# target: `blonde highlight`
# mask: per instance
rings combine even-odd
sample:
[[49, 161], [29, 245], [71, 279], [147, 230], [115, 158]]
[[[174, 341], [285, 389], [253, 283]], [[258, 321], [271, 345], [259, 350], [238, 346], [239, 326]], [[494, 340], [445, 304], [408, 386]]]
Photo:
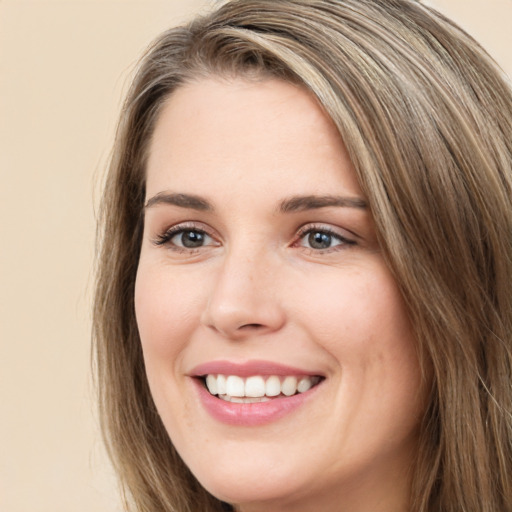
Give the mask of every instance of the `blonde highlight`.
[[174, 449], [155, 408], [147, 383], [134, 313], [133, 293], [142, 233], [145, 159], [153, 128], [164, 101], [177, 88], [206, 76], [262, 78], [275, 77], [309, 88], [337, 126], [350, 155], [373, 215], [383, 253], [404, 297], [416, 334], [430, 399], [424, 419], [413, 484], [411, 510], [422, 512], [485, 512], [512, 511], [512, 294], [512, 92], [501, 70], [472, 38], [437, 12], [413, 0], [233, 0], [212, 13], [162, 35], [146, 53], [128, 96], [121, 118], [100, 214], [98, 271], [94, 315], [94, 333], [101, 419], [109, 452], [133, 509], [142, 512], [232, 510], [203, 490]]

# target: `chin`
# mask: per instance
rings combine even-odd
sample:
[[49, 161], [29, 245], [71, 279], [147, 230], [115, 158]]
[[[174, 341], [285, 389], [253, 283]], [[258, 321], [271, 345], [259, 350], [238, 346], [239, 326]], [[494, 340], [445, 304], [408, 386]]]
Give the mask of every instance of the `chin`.
[[[267, 511], [276, 510], [286, 503], [290, 504], [307, 485], [306, 481], [296, 468], [294, 471], [288, 471], [281, 461], [268, 459], [260, 464], [249, 456], [244, 458], [243, 463], [233, 464], [227, 463], [219, 465], [212, 464], [208, 471], [202, 465], [200, 471], [193, 473], [206, 490], [220, 500], [235, 505], [244, 506], [244, 511], [249, 505], [249, 510], [263, 510]], [[269, 465], [269, 460], [273, 462]]]
[[212, 481], [210, 486], [205, 486], [208, 492], [220, 500], [238, 507], [243, 507], [243, 510], [249, 510], [269, 512], [279, 510], [295, 510], [292, 497], [296, 497], [296, 493], [297, 489], [292, 488], [288, 485], [280, 481], [268, 482], [256, 482], [253, 477], [252, 482], [242, 482], [235, 480], [236, 483], [230, 485], [226, 482], [220, 482]]

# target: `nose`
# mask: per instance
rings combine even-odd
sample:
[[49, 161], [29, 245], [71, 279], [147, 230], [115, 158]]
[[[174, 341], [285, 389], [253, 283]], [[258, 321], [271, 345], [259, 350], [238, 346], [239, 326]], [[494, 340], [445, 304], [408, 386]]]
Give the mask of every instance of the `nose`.
[[237, 340], [259, 335], [271, 333], [280, 329], [285, 324], [285, 317], [283, 305], [278, 298], [278, 292], [279, 286], [277, 282], [275, 264], [270, 263], [271, 259], [260, 254], [247, 257], [234, 253], [227, 256], [219, 269], [210, 293], [207, 305], [202, 316], [202, 323], [219, 334], [230, 339]]

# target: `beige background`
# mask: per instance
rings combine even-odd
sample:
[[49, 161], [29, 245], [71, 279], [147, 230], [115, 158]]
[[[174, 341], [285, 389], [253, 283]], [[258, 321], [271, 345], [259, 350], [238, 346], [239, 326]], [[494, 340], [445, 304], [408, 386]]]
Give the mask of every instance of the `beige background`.
[[[0, 512], [115, 512], [121, 510], [115, 483], [101, 445], [92, 400], [89, 360], [91, 269], [93, 251], [95, 186], [107, 160], [120, 99], [138, 54], [158, 32], [187, 18], [193, 12], [207, 8], [214, 0], [169, 0], [165, 2], [116, 0], [62, 0], [48, 1], [0, 0], [0, 427]], [[512, 76], [512, 0], [434, 0], [430, 1], [459, 22], [487, 47], [508, 73]]]

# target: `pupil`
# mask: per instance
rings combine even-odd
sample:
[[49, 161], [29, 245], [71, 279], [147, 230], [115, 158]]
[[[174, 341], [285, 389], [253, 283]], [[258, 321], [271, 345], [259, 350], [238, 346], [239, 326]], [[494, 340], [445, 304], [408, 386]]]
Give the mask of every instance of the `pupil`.
[[325, 249], [330, 247], [332, 239], [331, 235], [325, 233], [319, 232], [314, 232], [309, 234], [308, 241], [311, 247], [317, 249]]
[[183, 246], [189, 248], [201, 247], [204, 241], [204, 237], [203, 233], [201, 233], [194, 231], [185, 231], [182, 235], [182, 242]]

